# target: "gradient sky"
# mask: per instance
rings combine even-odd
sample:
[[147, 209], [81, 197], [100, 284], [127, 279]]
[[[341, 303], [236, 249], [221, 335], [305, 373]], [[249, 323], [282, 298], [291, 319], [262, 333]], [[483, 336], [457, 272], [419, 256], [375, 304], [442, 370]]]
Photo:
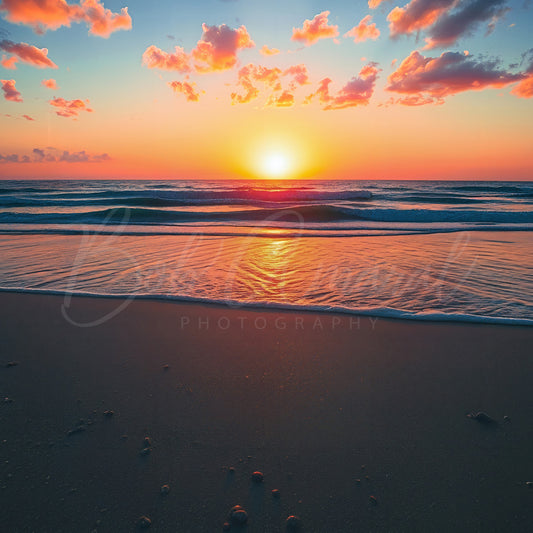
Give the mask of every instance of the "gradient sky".
[[533, 39], [533, 3], [527, 0], [391, 0], [313, 1], [205, 0], [201, 2], [122, 0], [0, 0], [0, 178], [244, 178], [255, 177], [385, 179], [533, 179]]

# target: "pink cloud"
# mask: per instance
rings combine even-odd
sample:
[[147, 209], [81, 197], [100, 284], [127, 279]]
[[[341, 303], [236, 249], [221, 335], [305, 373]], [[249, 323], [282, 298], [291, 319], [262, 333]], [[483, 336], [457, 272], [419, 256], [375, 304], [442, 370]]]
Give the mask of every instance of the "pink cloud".
[[36, 120], [28, 115], [24, 114], [23, 116], [22, 114], [22, 117], [29, 121], [33, 121]]
[[44, 79], [46, 80], [42, 80], [41, 85], [49, 89], [55, 90], [59, 89], [59, 88], [55, 79], [47, 79], [49, 80]]
[[190, 83], [186, 81], [182, 82], [177, 81], [173, 81], [168, 83], [168, 84], [176, 93], [180, 94], [184, 94], [188, 102], [198, 102], [200, 95], [195, 89], [196, 83]]
[[292, 76], [295, 83], [301, 86], [305, 85], [309, 83], [309, 79], [308, 70], [305, 64], [301, 64], [292, 66], [283, 71], [283, 76]]
[[8, 58], [6, 55], [3, 55], [1, 60], [0, 63], [4, 68], [12, 70], [16, 70], [16, 63], [19, 59], [15, 56], [12, 56]]
[[[56, 64], [47, 57], [48, 49], [44, 48], [40, 49], [26, 43], [17, 43], [7, 40], [2, 40], [0, 43], [0, 49], [1, 49], [8, 53], [13, 54], [11, 60], [13, 65], [9, 67], [15, 69], [13, 58], [14, 57], [23, 62], [39, 68], [58, 68]], [[10, 62], [9, 58], [6, 62]]]
[[403, 34], [410, 34], [428, 27], [435, 23], [440, 15], [444, 13], [452, 7], [456, 0], [412, 0], [403, 7], [395, 7], [389, 14], [387, 19], [390, 24], [391, 37]]
[[48, 103], [59, 109], [55, 112], [58, 116], [68, 118], [78, 118], [80, 111], [93, 112], [93, 110], [88, 107], [89, 100], [83, 101], [79, 99], [71, 100], [66, 100], [62, 98], [55, 98]]
[[18, 102], [24, 102], [20, 92], [16, 89], [15, 84], [16, 84], [15, 80], [11, 79], [12, 80], [0, 80], [2, 84], [2, 89], [4, 93], [4, 98], [9, 101]]
[[106, 38], [115, 31], [131, 29], [132, 23], [127, 7], [122, 8], [120, 13], [114, 13], [108, 9], [98, 0], [80, 0], [80, 4], [69, 4], [64, 0], [2, 0], [0, 7], [0, 12], [4, 12], [4, 16], [7, 21], [32, 27], [35, 33], [41, 34], [49, 30], [55, 30], [63, 26], [70, 27], [71, 23], [77, 23], [84, 22], [88, 25], [90, 34]]
[[362, 68], [358, 76], [354, 76], [351, 80], [334, 95], [330, 94], [329, 87], [332, 82], [331, 78], [325, 78], [319, 83], [319, 87], [316, 92], [311, 94], [307, 97], [305, 102], [308, 103], [316, 97], [322, 105], [324, 110], [329, 110], [342, 109], [364, 105], [368, 105], [374, 91], [376, 81], [380, 70], [376, 63], [372, 62]]
[[368, 39], [376, 40], [379, 36], [380, 32], [375, 23], [370, 23], [372, 19], [372, 15], [368, 15], [362, 19], [358, 25], [354, 27], [348, 32], [343, 37], [353, 37], [355, 42], [362, 42]]
[[444, 98], [462, 92], [472, 90], [482, 90], [488, 88], [500, 88], [524, 80], [526, 76], [522, 74], [515, 74], [498, 69], [494, 61], [476, 62], [471, 55], [455, 52], [446, 52], [435, 58], [422, 56], [418, 51], [413, 51], [388, 78], [387, 91], [393, 92], [412, 97], [399, 102], [405, 105], [420, 105], [430, 103], [442, 103]]
[[302, 28], [293, 28], [293, 32], [291, 40], [303, 42], [307, 46], [314, 44], [321, 39], [334, 38], [339, 35], [338, 26], [328, 24], [329, 11], [324, 11], [317, 15], [311, 20], [305, 20]]
[[142, 57], [143, 63], [147, 68], [171, 71], [177, 71], [183, 73], [188, 72], [192, 69], [189, 65], [190, 58], [183, 48], [176, 46], [174, 53], [167, 53], [153, 45], [152, 45], [147, 48]]
[[276, 55], [280, 53], [280, 50], [276, 48], [270, 48], [266, 45], [265, 45], [260, 49], [260, 53], [265, 56], [271, 56]]
[[202, 24], [203, 34], [195, 49], [193, 49], [191, 54], [195, 62], [195, 68], [198, 72], [205, 73], [226, 70], [233, 68], [237, 63], [237, 52], [243, 49], [250, 48], [255, 46], [245, 26], [233, 29], [224, 24], [220, 26], [210, 26]]

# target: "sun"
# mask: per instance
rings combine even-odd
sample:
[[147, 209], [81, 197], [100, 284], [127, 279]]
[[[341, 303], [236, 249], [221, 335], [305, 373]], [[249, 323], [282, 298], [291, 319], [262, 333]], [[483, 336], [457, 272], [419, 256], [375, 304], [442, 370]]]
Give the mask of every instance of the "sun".
[[278, 151], [266, 153], [262, 158], [261, 165], [262, 172], [266, 177], [274, 179], [275, 178], [281, 179], [287, 177], [291, 170], [292, 165], [290, 156], [288, 154]]

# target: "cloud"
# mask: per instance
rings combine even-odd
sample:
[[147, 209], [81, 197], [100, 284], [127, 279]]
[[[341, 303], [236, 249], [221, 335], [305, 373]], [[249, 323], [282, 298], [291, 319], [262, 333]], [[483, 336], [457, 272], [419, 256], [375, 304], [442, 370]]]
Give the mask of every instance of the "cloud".
[[280, 50], [275, 48], [270, 48], [266, 45], [265, 45], [260, 49], [260, 53], [265, 56], [271, 56], [276, 55], [280, 53]]
[[42, 80], [41, 85], [49, 89], [55, 90], [59, 89], [59, 88], [55, 79], [47, 79], [49, 80], [44, 79], [46, 80]]
[[224, 24], [220, 26], [210, 26], [202, 24], [203, 34], [201, 39], [197, 44], [196, 48], [192, 50], [191, 56], [195, 61], [195, 68], [197, 72], [204, 73], [232, 69], [237, 63], [237, 54], [239, 50], [250, 48], [255, 46], [245, 26], [241, 26], [237, 29], [233, 29]]
[[126, 7], [122, 8], [120, 13], [114, 13], [108, 9], [98, 0], [80, 0], [79, 4], [70, 4], [63, 0], [2, 0], [0, 7], [0, 12], [4, 12], [4, 17], [8, 22], [30, 26], [35, 33], [42, 34], [49, 30], [55, 30], [63, 26], [70, 27], [71, 23], [77, 23], [84, 22], [88, 25], [90, 34], [106, 38], [110, 36], [114, 31], [131, 29], [133, 23]]
[[476, 61], [472, 55], [466, 55], [456, 52], [446, 52], [435, 58], [431, 57], [425, 57], [417, 51], [413, 51], [388, 78], [387, 91], [398, 93], [411, 98], [398, 102], [407, 105], [419, 105], [433, 103], [442, 103], [444, 98], [462, 92], [472, 90], [482, 90], [488, 88], [500, 88], [526, 79], [524, 74], [515, 74], [499, 69], [495, 61]]
[[4, 93], [4, 98], [9, 101], [18, 102], [24, 102], [20, 92], [16, 89], [15, 84], [16, 84], [15, 80], [11, 79], [12, 80], [0, 80], [2, 84], [2, 89]]
[[153, 45], [149, 46], [143, 54], [143, 65], [149, 68], [187, 73], [192, 71], [191, 62], [193, 62], [195, 72], [206, 73], [231, 69], [236, 65], [238, 60], [237, 55], [238, 51], [247, 48], [251, 48], [255, 46], [244, 25], [234, 30], [224, 24], [220, 26], [210, 26], [202, 24], [203, 34], [201, 39], [189, 54], [182, 47], [176, 46], [174, 53], [168, 53]]
[[270, 96], [266, 104], [266, 107], [293, 107], [295, 98], [293, 94], [287, 90], [284, 90], [279, 96], [273, 95]]
[[350, 31], [345, 34], [344, 37], [353, 37], [355, 42], [362, 42], [368, 39], [376, 40], [379, 36], [380, 32], [375, 23], [370, 24], [372, 17], [371, 15], [368, 15], [362, 19], [358, 25], [353, 27]]
[[23, 115], [22, 116], [22, 117], [29, 121], [34, 121], [35, 119], [25, 114]]
[[79, 99], [71, 100], [66, 100], [62, 98], [54, 98], [48, 102], [53, 106], [57, 108], [56, 114], [61, 117], [71, 118], [69, 117], [78, 118], [80, 111], [93, 112], [93, 110], [88, 107], [89, 100], [83, 101]]
[[40, 149], [35, 147], [30, 155], [12, 154], [4, 156], [0, 154], [0, 163], [45, 163], [49, 162], [62, 163], [81, 163], [85, 162], [92, 163], [97, 163], [110, 160], [110, 156], [106, 153], [100, 154], [95, 154], [87, 153], [85, 150], [77, 152], [71, 152], [67, 150], [57, 150], [52, 148]]
[[147, 48], [142, 57], [142, 64], [148, 68], [153, 69], [157, 69], [171, 71], [177, 71], [183, 73], [192, 71], [189, 64], [190, 58], [183, 48], [176, 46], [174, 53], [167, 53], [153, 45], [152, 45]]
[[390, 1], [388, 0], [368, 0], [368, 7], [371, 9], [375, 9], [381, 4], [386, 1]]
[[168, 84], [176, 93], [180, 94], [184, 94], [188, 102], [198, 102], [200, 95], [195, 89], [196, 83], [190, 83], [186, 81], [182, 82], [177, 81], [173, 81], [168, 83]]
[[18, 60], [17, 56], [12, 56], [8, 58], [6, 55], [2, 55], [2, 59], [0, 63], [4, 68], [12, 70], [16, 70], [16, 63]]
[[510, 92], [513, 94], [521, 98], [533, 98], [533, 48], [523, 54], [523, 62], [527, 60], [528, 62], [526, 69], [524, 73], [526, 77]]
[[404, 34], [410, 34], [428, 27], [434, 24], [441, 15], [451, 8], [459, 0], [412, 0], [403, 7], [395, 7], [389, 14], [387, 18], [390, 24], [390, 32], [393, 37]]
[[324, 110], [333, 110], [359, 106], [368, 104], [373, 94], [377, 78], [380, 71], [376, 63], [372, 62], [362, 68], [358, 76], [354, 76], [351, 80], [334, 95], [330, 94], [329, 87], [332, 82], [331, 78], [326, 78], [321, 81], [316, 92], [307, 96], [305, 102], [309, 103], [316, 97], [322, 105]]
[[[47, 57], [48, 51], [46, 48], [40, 49], [26, 43], [15, 43], [9, 40], [2, 40], [0, 43], [0, 49], [13, 55], [7, 62], [11, 61], [12, 66], [8, 67], [16, 70], [15, 61], [19, 60], [23, 62], [39, 68], [58, 68], [56, 64]], [[16, 60], [12, 60], [15, 56]]]
[[480, 23], [488, 21], [488, 33], [493, 30], [497, 21], [505, 15], [509, 10], [505, 5], [508, 0], [412, 0], [403, 7], [396, 7], [389, 14], [387, 19], [390, 24], [391, 37], [415, 33], [426, 29], [428, 33], [426, 49], [430, 49], [438, 47], [444, 47], [454, 44], [460, 37], [470, 34]]
[[314, 45], [319, 39], [336, 38], [339, 34], [337, 25], [328, 25], [328, 17], [330, 13], [329, 11], [324, 11], [317, 15], [311, 20], [305, 20], [302, 28], [293, 28], [293, 32], [291, 40], [303, 42], [307, 46]]
[[458, 4], [456, 9], [444, 13], [430, 29], [429, 35], [426, 39], [427, 44], [425, 49], [432, 49], [438, 47], [445, 47], [453, 44], [462, 36], [468, 34], [478, 25], [482, 22], [489, 21], [488, 28], [489, 33], [493, 31], [496, 24], [510, 9], [504, 5], [507, 0], [475, 0], [466, 2], [464, 0]]
[[[260, 91], [256, 84], [261, 83], [269, 95], [266, 106], [288, 107], [294, 103], [294, 97], [293, 93], [297, 87], [305, 85], [309, 83], [309, 76], [307, 68], [304, 64], [295, 65], [283, 70], [277, 67], [268, 68], [260, 65], [249, 64], [239, 70], [237, 86], [243, 89], [242, 93], [233, 92], [231, 95], [232, 103], [237, 104], [247, 103], [256, 98], [260, 95]], [[284, 88], [282, 84], [288, 81], [288, 87]], [[279, 92], [283, 93], [281, 95], [273, 94]]]

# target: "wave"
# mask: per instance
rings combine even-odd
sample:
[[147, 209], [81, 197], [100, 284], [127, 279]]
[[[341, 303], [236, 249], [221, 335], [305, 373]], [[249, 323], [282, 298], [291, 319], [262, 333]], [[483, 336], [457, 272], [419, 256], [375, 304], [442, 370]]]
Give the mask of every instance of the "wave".
[[313, 223], [363, 221], [400, 223], [471, 223], [494, 224], [526, 224], [533, 223], [533, 211], [514, 211], [510, 212], [482, 210], [458, 210], [367, 208], [342, 207], [331, 205], [317, 204], [319, 205], [300, 205], [278, 208], [266, 208], [230, 211], [186, 211], [139, 208], [117, 208], [86, 212], [66, 213], [43, 213], [9, 212], [0, 213], [0, 223], [14, 224], [130, 224], [137, 225], [224, 222], [242, 223], [247, 222], [277, 222], [299, 225]]
[[55, 289], [41, 289], [10, 287], [0, 287], [0, 292], [11, 292], [35, 294], [46, 294], [62, 296], [70, 296], [115, 299], [139, 300], [157, 300], [181, 302], [200, 303], [226, 307], [232, 309], [242, 308], [290, 311], [344, 314], [377, 318], [409, 320], [432, 322], [462, 322], [524, 326], [533, 326], [533, 319], [491, 316], [458, 313], [432, 312], [413, 312], [388, 307], [356, 308], [339, 306], [317, 305], [286, 304], [260, 301], [256, 302], [232, 300], [228, 299], [216, 299], [178, 295], [139, 293], [112, 294], [82, 291], [74, 291]]

